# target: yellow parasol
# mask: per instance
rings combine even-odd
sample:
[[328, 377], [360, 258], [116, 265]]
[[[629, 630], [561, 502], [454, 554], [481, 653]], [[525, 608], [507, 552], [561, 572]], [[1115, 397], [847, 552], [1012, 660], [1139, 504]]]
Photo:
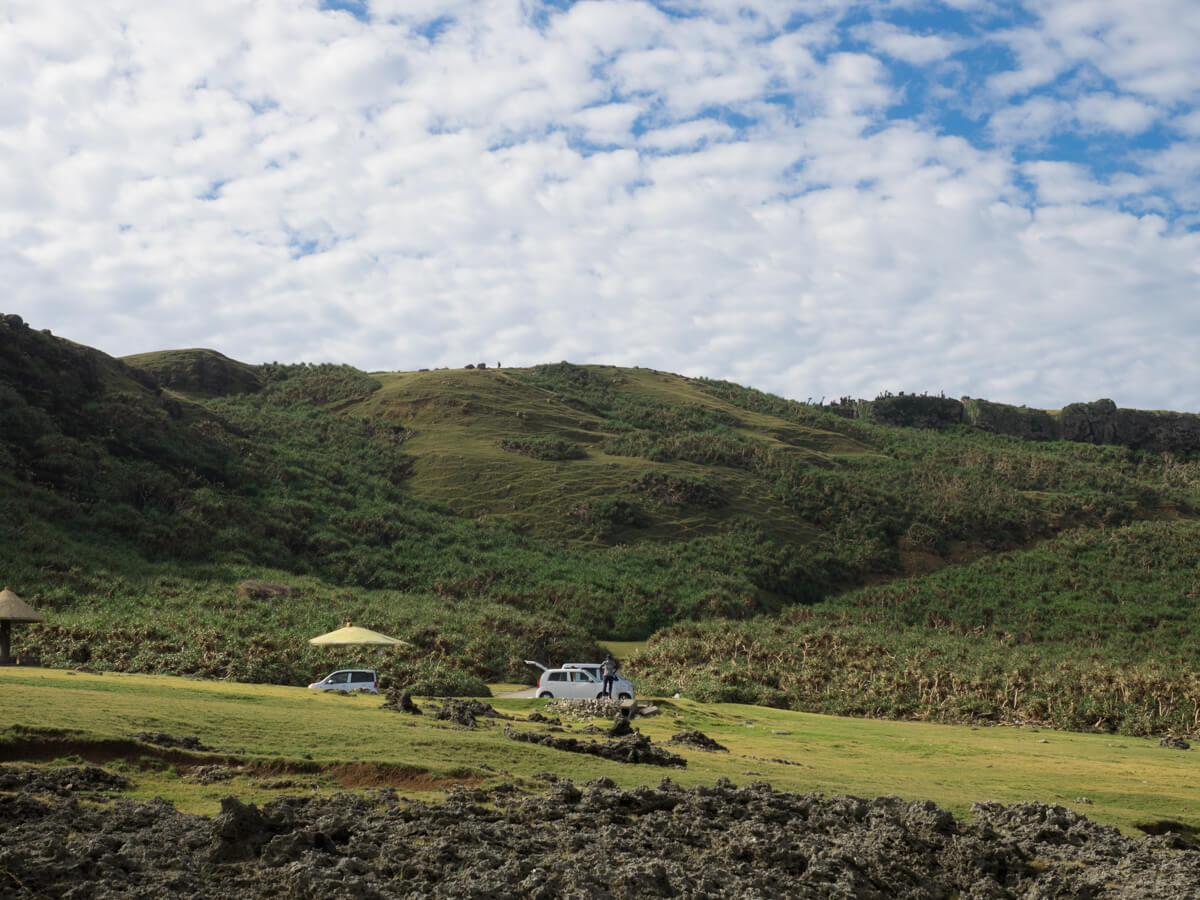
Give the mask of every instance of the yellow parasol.
[[357, 645], [400, 646], [410, 646], [407, 642], [364, 628], [348, 624], [340, 629], [309, 639], [309, 643], [315, 645], [340, 646]]

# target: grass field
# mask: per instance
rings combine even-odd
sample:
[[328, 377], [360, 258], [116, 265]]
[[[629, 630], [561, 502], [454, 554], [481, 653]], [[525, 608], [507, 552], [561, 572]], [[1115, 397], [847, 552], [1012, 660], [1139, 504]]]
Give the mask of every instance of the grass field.
[[[685, 771], [621, 764], [507, 740], [501, 733], [503, 722], [482, 719], [474, 731], [381, 708], [382, 697], [323, 694], [300, 688], [113, 673], [96, 675], [58, 670], [0, 668], [0, 761], [50, 765], [83, 761], [98, 762], [132, 779], [131, 795], [145, 799], [160, 795], [185, 811], [213, 814], [221, 797], [231, 794], [260, 803], [284, 793], [394, 786], [404, 797], [432, 799], [453, 783], [492, 785], [507, 781], [537, 791], [548, 772], [580, 782], [605, 775], [624, 787], [658, 783], [665, 773], [681, 785], [711, 784], [722, 776], [738, 784], [763, 779], [777, 790], [930, 799], [965, 817], [973, 801], [1039, 801], [1072, 807], [1096, 820], [1135, 834], [1139, 825], [1172, 820], [1191, 830], [1200, 828], [1200, 798], [1194, 753], [1164, 749], [1156, 740], [1014, 728], [976, 728], [831, 717], [734, 704], [704, 704], [684, 699], [659, 699], [660, 715], [634, 721], [649, 738], [662, 743], [680, 731], [699, 730], [728, 748], [726, 753], [671, 747], [689, 761]], [[141, 731], [195, 737], [213, 750], [200, 754], [161, 751], [132, 739]], [[495, 709], [521, 719], [545, 705], [539, 700], [492, 699]], [[237, 767], [234, 778], [205, 785], [188, 773], [199, 765]], [[567, 723], [566, 734], [578, 733], [585, 722]], [[516, 721], [519, 729], [547, 727]]]

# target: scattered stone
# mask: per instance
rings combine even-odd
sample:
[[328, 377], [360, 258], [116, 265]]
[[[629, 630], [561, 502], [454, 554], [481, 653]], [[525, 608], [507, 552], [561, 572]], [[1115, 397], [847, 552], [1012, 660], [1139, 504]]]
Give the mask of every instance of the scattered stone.
[[1093, 801], [1089, 798], [1085, 796], [1079, 796], [1081, 797], [1076, 797], [1074, 802], [1082, 804], [1089, 805], [1093, 804]]
[[548, 717], [539, 712], [535, 711], [527, 716], [527, 721], [531, 722], [548, 724], [552, 725], [561, 726], [562, 722], [560, 718], [556, 717]]
[[1167, 736], [1160, 739], [1160, 746], [1170, 749], [1183, 750], [1190, 750], [1190, 744], [1186, 741], [1180, 738], [1173, 736]]
[[720, 744], [699, 731], [691, 731], [678, 733], [671, 738], [670, 743], [686, 745], [695, 749], [707, 751], [721, 751], [728, 752], [728, 748]]
[[791, 733], [790, 731], [781, 729], [772, 729], [771, 733], [778, 735], [790, 735]]
[[187, 770], [183, 776], [186, 780], [193, 781], [204, 785], [208, 785], [230, 780], [246, 773], [248, 769], [244, 766], [234, 766], [215, 764], [195, 766]]
[[565, 718], [580, 719], [612, 719], [621, 712], [622, 708], [620, 701], [609, 699], [554, 699], [547, 702], [546, 709], [552, 709]]

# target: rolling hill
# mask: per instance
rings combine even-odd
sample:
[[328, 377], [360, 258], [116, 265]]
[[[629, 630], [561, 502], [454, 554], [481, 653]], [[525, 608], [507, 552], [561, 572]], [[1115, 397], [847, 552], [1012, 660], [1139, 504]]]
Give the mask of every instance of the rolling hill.
[[[385, 661], [394, 679], [461, 690], [488, 679], [525, 677], [524, 658], [594, 655], [601, 641], [651, 639], [627, 667], [649, 687], [805, 709], [955, 720], [1028, 720], [1144, 732], [1200, 729], [1196, 607], [1200, 592], [1200, 467], [1191, 444], [1195, 416], [1117, 410], [1113, 404], [1079, 404], [1054, 413], [943, 398], [901, 396], [814, 406], [731, 384], [650, 370], [556, 363], [525, 369], [474, 368], [367, 374], [342, 365], [244, 364], [210, 350], [159, 351], [118, 360], [5, 317], [0, 320], [0, 569], [9, 585], [50, 615], [50, 623], [17, 632], [19, 651], [54, 663], [267, 681], [300, 681], [325, 664], [302, 639], [348, 619], [404, 636], [415, 648]], [[263, 594], [247, 581], [279, 586]]]

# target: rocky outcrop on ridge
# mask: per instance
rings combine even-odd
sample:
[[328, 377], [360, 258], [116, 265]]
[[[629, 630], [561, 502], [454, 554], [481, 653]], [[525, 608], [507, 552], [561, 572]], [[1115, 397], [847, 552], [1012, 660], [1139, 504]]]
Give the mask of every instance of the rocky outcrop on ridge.
[[843, 401], [830, 408], [843, 415], [885, 425], [934, 429], [962, 423], [984, 431], [1032, 440], [1061, 440], [1073, 442], [1125, 446], [1135, 450], [1167, 451], [1184, 453], [1200, 450], [1200, 414], [1118, 408], [1110, 398], [1071, 404], [1056, 412], [1003, 404], [967, 397], [958, 400], [924, 395], [901, 394], [882, 396], [872, 401]]

